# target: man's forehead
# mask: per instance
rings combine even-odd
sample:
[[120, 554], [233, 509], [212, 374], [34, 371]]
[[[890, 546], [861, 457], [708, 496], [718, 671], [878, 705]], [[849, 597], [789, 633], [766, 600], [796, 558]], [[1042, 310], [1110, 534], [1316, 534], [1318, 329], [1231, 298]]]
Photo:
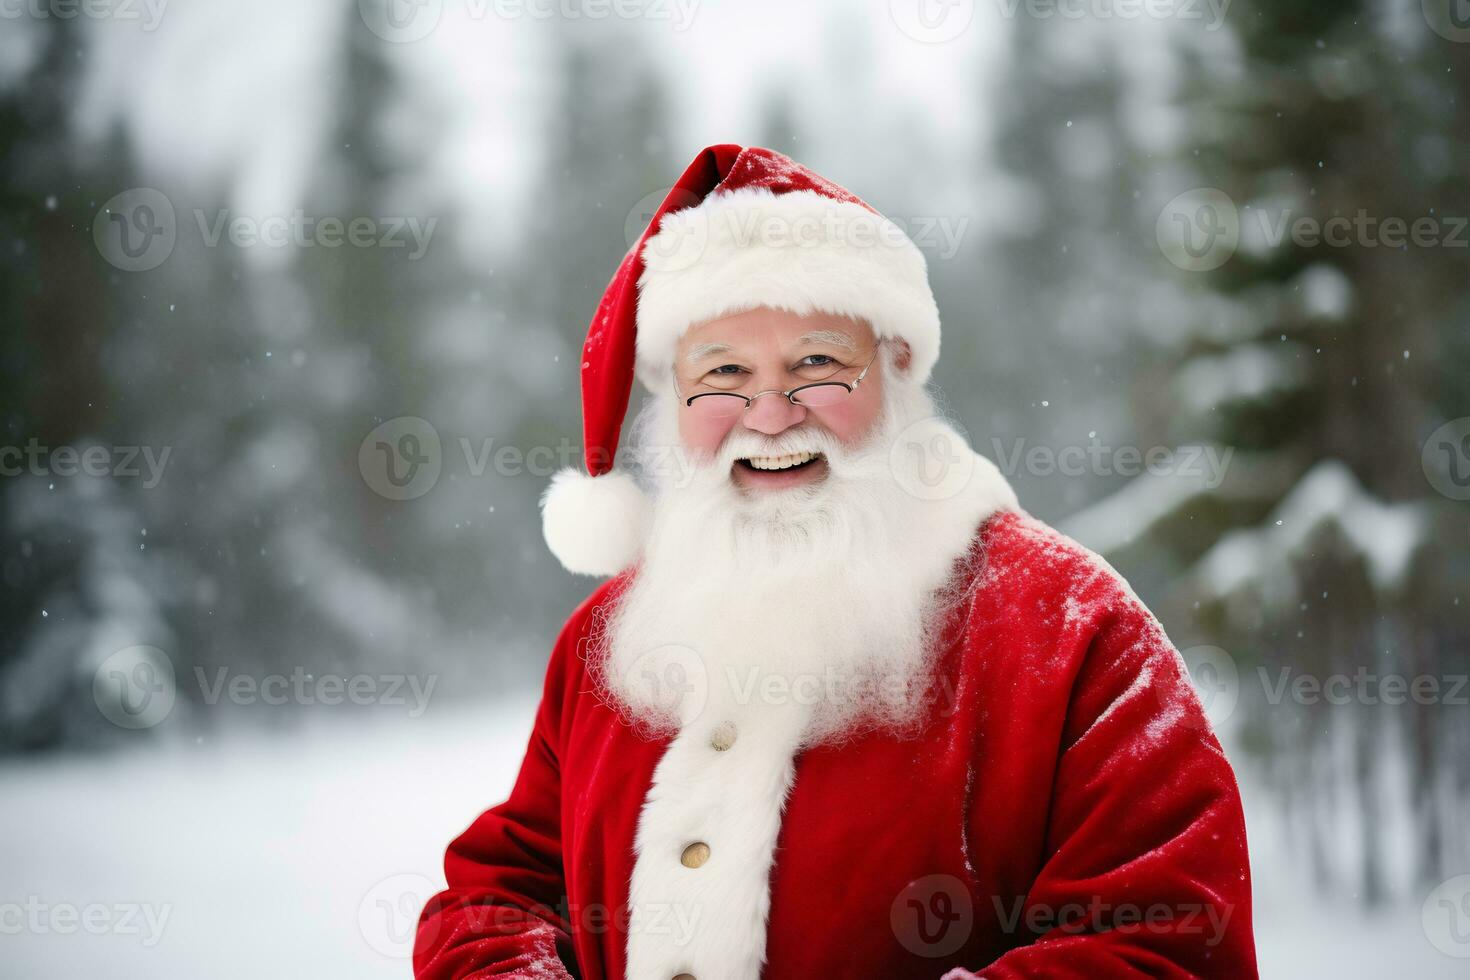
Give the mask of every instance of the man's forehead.
[[[857, 349], [857, 343], [852, 335], [846, 331], [834, 329], [819, 329], [804, 333], [796, 339], [797, 346], [822, 345], [835, 346], [853, 350]], [[737, 350], [738, 344], [721, 340], [704, 342], [694, 345], [689, 351], [687, 358], [692, 361], [717, 354], [729, 353]]]

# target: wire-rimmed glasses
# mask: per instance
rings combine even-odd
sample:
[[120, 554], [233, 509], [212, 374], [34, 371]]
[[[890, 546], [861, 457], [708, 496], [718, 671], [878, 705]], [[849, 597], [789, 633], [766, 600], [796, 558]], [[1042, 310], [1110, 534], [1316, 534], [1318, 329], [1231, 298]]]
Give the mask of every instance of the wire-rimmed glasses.
[[852, 382], [828, 380], [809, 382], [784, 391], [773, 389], [761, 391], [749, 396], [731, 391], [701, 392], [685, 398], [685, 406], [704, 418], [723, 419], [743, 414], [757, 398], [769, 394], [778, 394], [786, 398], [793, 404], [808, 408], [827, 408], [842, 403], [853, 393], [864, 379], [879, 354], [876, 349], [874, 355]]

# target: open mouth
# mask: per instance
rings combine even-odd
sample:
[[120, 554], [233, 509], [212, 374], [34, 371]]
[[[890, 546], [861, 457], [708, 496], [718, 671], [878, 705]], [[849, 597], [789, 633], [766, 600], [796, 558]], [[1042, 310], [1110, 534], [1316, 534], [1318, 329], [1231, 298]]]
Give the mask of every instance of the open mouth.
[[801, 452], [777, 456], [756, 456], [737, 459], [736, 464], [748, 470], [763, 472], [781, 472], [798, 470], [812, 466], [822, 459], [822, 454], [813, 452]]

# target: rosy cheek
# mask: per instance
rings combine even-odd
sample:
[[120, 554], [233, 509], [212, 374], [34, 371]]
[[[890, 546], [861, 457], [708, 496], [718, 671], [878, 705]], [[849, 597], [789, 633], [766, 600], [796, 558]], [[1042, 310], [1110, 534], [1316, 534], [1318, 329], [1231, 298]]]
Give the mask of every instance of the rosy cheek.
[[[827, 423], [829, 430], [843, 443], [853, 443], [862, 439], [877, 421], [878, 399], [868, 398], [857, 404], [851, 404], [830, 414]], [[866, 392], [863, 394], [877, 394], [877, 392]]]
[[702, 418], [692, 413], [687, 413], [681, 416], [680, 425], [680, 434], [686, 448], [696, 452], [713, 453], [720, 445], [731, 426], [728, 420], [714, 420]]

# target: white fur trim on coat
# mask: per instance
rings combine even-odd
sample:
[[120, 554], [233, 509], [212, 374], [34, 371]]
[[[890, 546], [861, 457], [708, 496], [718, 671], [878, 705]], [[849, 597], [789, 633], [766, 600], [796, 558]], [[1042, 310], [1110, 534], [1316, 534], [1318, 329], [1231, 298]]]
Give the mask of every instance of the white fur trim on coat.
[[[636, 858], [630, 884], [627, 977], [671, 978], [687, 972], [700, 980], [759, 980], [764, 963], [771, 906], [771, 878], [786, 803], [796, 779], [796, 754], [802, 745], [811, 715], [808, 706], [787, 700], [767, 704], [758, 698], [744, 703], [719, 682], [698, 685], [706, 700], [693, 717], [685, 720], [655, 769], [640, 817], [635, 842]], [[1016, 496], [995, 463], [971, 451], [962, 435], [943, 419], [929, 418], [910, 424], [900, 436], [893, 455], [895, 475], [905, 490], [930, 503], [914, 536], [935, 570], [936, 588], [947, 580], [955, 561], [969, 550], [982, 523], [996, 512], [1019, 509]], [[684, 849], [697, 841], [709, 845], [708, 861], [692, 869], [680, 862]], [[735, 741], [721, 752], [713, 743], [715, 732], [732, 725]], [[661, 668], [680, 661], [638, 660], [657, 677], [676, 676]]]
[[[807, 717], [805, 710], [793, 709], [757, 718], [707, 711], [675, 737], [657, 766], [641, 814], [635, 842], [637, 857], [629, 891], [628, 977], [671, 978], [687, 972], [700, 980], [759, 980], [764, 962], [770, 909], [770, 876], [787, 796], [794, 783], [794, 758]], [[709, 845], [709, 858], [701, 867], [689, 868], [680, 861], [685, 848], [698, 841]], [[720, 752], [711, 743], [716, 729], [734, 724], [735, 744]]]
[[691, 325], [760, 306], [783, 309], [799, 315], [823, 312], [868, 320], [879, 337], [903, 338], [911, 349], [910, 374], [920, 383], [926, 381], [939, 353], [940, 323], [922, 252], [894, 222], [855, 203], [834, 200], [810, 190], [776, 194], [764, 188], [745, 188], [723, 193], [716, 191], [697, 206], [666, 215], [660, 229], [643, 247], [645, 270], [640, 279], [636, 339], [638, 376], [650, 390], [658, 390], [672, 361], [676, 342]]

